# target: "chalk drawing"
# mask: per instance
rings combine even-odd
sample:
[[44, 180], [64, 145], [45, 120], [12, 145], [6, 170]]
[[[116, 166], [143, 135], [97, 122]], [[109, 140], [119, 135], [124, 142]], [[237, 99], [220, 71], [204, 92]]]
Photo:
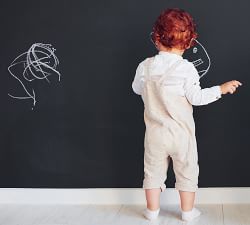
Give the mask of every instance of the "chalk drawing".
[[[7, 94], [11, 97], [17, 99], [31, 99], [34, 107], [37, 101], [35, 92], [32, 87], [31, 82], [36, 79], [39, 80], [45, 80], [50, 84], [49, 76], [54, 75], [58, 75], [58, 81], [60, 81], [61, 74], [57, 70], [57, 66], [59, 65], [59, 61], [55, 53], [56, 49], [52, 47], [52, 44], [35, 43], [25, 52], [16, 57], [12, 62], [8, 68], [9, 73], [20, 83], [25, 93], [25, 96], [16, 96], [11, 94]], [[14, 67], [18, 65], [22, 65], [23, 69], [22, 73], [14, 71]], [[26, 84], [24, 84], [24, 81], [27, 81]]]
[[[211, 60], [208, 54], [206, 49], [205, 48], [197, 39], [193, 39], [202, 49], [204, 51], [205, 55], [206, 58], [202, 60], [201, 58], [198, 59], [191, 62], [193, 63], [195, 67], [200, 67], [198, 66], [202, 65], [206, 60], [208, 64], [207, 68], [200, 70], [197, 68], [197, 70], [199, 74], [200, 78], [201, 78], [205, 75], [206, 75], [210, 68], [211, 64]], [[193, 48], [193, 53], [196, 54], [198, 53], [198, 48], [196, 47]]]

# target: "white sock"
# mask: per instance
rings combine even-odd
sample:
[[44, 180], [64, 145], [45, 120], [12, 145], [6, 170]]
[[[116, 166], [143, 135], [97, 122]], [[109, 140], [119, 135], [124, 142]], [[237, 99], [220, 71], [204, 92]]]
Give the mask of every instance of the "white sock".
[[145, 216], [148, 220], [152, 220], [157, 218], [160, 210], [160, 208], [154, 211], [150, 210], [147, 208], [146, 209], [145, 208], [143, 212], [144, 218]]
[[182, 211], [182, 220], [186, 221], [190, 221], [199, 216], [200, 216], [201, 213], [198, 209], [194, 208], [190, 211]]

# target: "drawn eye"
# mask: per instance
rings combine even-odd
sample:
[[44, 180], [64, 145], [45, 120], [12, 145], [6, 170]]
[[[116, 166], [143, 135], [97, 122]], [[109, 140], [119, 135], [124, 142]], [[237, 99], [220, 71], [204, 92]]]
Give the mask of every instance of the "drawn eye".
[[193, 49], [193, 53], [197, 53], [198, 50], [197, 47], [194, 47]]

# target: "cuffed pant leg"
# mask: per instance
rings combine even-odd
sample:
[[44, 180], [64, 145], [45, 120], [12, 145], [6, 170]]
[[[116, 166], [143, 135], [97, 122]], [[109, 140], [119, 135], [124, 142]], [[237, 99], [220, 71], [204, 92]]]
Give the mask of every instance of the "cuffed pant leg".
[[198, 166], [197, 158], [194, 158], [194, 160], [191, 160], [190, 158], [185, 161], [182, 161], [177, 159], [173, 159], [173, 167], [176, 179], [175, 187], [176, 189], [181, 191], [196, 192], [198, 188], [199, 164]]
[[161, 188], [162, 193], [166, 188], [165, 182], [167, 178], [167, 171], [170, 159], [168, 154], [164, 140], [169, 137], [165, 134], [165, 130], [160, 127], [152, 125], [147, 125], [144, 142], [144, 172], [143, 189]]
[[198, 189], [198, 185], [194, 184], [196, 183], [191, 182], [191, 183], [186, 182], [184, 183], [175, 183], [175, 188], [179, 191], [194, 192], [196, 192]]
[[144, 177], [143, 183], [143, 187], [144, 191], [146, 189], [151, 189], [160, 188], [161, 190], [162, 193], [166, 188], [165, 182], [163, 180], [165, 179], [156, 179], [148, 177]]
[[151, 157], [150, 159], [147, 154], [145, 154], [144, 161], [144, 170], [143, 189], [145, 189], [160, 188], [162, 193], [166, 188], [165, 182], [167, 178], [167, 170], [169, 165], [170, 157], [166, 157], [162, 156], [162, 158], [155, 158], [155, 160], [154, 161]]
[[162, 193], [166, 188], [165, 182], [167, 178], [167, 171], [169, 163], [169, 158], [166, 152], [166, 151], [161, 144], [161, 140], [156, 141], [152, 141], [148, 142], [148, 139], [145, 139], [144, 163], [144, 170], [143, 189], [145, 189], [160, 188]]

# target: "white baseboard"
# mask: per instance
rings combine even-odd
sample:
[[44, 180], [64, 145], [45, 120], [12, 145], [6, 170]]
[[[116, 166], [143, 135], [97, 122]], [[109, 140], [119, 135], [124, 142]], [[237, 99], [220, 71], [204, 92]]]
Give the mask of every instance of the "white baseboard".
[[[0, 204], [146, 204], [144, 190], [141, 188], [91, 188], [87, 189], [73, 188], [62, 189], [32, 188], [0, 188]], [[196, 195], [196, 204], [250, 204], [250, 186], [245, 188], [199, 188]], [[179, 198], [177, 190], [173, 188], [167, 188], [161, 195], [161, 205], [174, 204], [179, 204]]]

